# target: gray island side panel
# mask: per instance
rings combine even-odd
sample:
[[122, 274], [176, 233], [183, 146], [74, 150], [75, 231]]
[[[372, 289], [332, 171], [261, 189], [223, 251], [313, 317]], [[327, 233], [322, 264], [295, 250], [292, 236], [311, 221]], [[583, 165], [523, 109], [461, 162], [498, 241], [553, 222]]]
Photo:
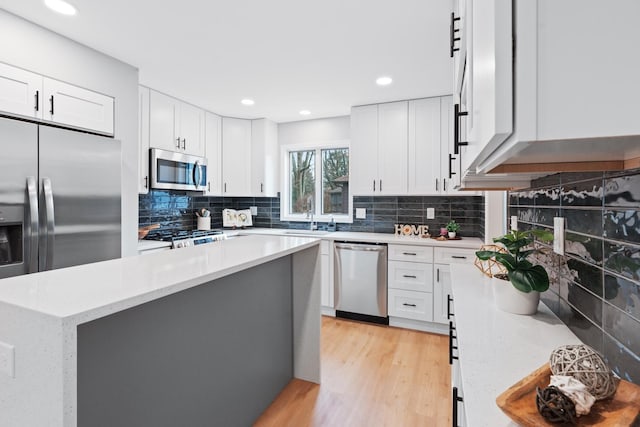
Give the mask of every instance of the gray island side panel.
[[293, 377], [292, 256], [287, 256], [187, 290], [78, 326], [78, 425], [95, 427], [128, 426], [250, 426]]

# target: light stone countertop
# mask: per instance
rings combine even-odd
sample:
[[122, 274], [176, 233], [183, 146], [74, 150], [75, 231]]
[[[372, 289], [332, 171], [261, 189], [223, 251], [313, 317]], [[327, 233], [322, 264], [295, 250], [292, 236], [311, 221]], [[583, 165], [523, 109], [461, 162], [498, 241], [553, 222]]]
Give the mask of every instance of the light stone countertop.
[[77, 323], [89, 321], [164, 296], [249, 268], [318, 244], [318, 239], [302, 237], [259, 236], [254, 235], [198, 246], [156, 253], [151, 256], [134, 256], [9, 278], [0, 280], [0, 302], [43, 314], [66, 319], [76, 316], [81, 316]]
[[548, 362], [551, 352], [559, 346], [569, 344], [579, 344], [582, 342], [541, 302], [539, 306], [538, 313], [532, 316], [515, 315], [498, 310], [494, 304], [490, 280], [472, 265], [460, 265], [451, 270], [453, 297], [453, 309], [456, 327], [458, 351], [463, 388], [462, 394], [468, 427], [495, 427], [516, 425], [500, 410], [495, 401], [498, 395], [532, 372]]
[[241, 235], [264, 234], [269, 235], [291, 235], [297, 232], [301, 234], [309, 233], [314, 237], [325, 240], [340, 241], [365, 242], [395, 244], [418, 245], [423, 246], [444, 247], [467, 248], [474, 249], [478, 248], [484, 243], [481, 239], [472, 237], [463, 237], [459, 240], [439, 241], [431, 238], [427, 238], [408, 236], [396, 236], [395, 234], [387, 233], [353, 232], [349, 232], [339, 231], [314, 234], [308, 230], [292, 229], [262, 228], [246, 228], [248, 229], [230, 230], [224, 230], [226, 234], [232, 233], [233, 234], [238, 233]]

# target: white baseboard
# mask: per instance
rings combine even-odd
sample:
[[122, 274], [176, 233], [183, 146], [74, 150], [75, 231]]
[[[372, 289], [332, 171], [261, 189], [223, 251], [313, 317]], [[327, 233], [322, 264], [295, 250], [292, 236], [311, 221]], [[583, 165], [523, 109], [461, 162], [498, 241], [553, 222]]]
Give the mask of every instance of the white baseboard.
[[449, 330], [448, 325], [430, 322], [417, 321], [417, 320], [399, 318], [389, 316], [389, 326], [399, 327], [444, 335], [449, 335]]

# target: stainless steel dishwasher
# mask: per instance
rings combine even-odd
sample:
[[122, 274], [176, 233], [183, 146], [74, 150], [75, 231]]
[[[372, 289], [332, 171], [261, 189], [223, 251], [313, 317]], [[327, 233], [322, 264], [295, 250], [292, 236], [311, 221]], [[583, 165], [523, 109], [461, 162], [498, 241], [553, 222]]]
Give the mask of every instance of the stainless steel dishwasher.
[[334, 252], [335, 256], [334, 271], [334, 292], [336, 316], [346, 318], [369, 321], [377, 323], [388, 324], [387, 303], [387, 244], [354, 243], [350, 242], [336, 242]]

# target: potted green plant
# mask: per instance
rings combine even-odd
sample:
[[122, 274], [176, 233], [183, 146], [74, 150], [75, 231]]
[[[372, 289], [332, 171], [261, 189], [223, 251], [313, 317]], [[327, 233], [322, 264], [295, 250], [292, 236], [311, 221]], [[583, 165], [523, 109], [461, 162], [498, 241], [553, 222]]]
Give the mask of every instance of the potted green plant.
[[507, 270], [507, 274], [497, 274], [493, 276], [494, 296], [497, 307], [504, 311], [519, 314], [534, 314], [537, 310], [540, 294], [549, 288], [549, 279], [546, 269], [541, 265], [535, 265], [527, 259], [531, 255], [542, 251], [529, 247], [536, 238], [544, 242], [549, 242], [553, 240], [553, 234], [545, 230], [534, 229], [523, 231], [512, 230], [508, 234], [493, 239], [494, 243], [499, 243], [506, 249], [506, 253], [490, 250], [481, 250], [476, 252], [476, 256], [481, 260], [493, 259], [500, 264]]
[[456, 220], [451, 220], [447, 223], [446, 228], [448, 232], [448, 237], [451, 239], [455, 238], [458, 230], [459, 230], [460, 226], [459, 224], [454, 221]]

